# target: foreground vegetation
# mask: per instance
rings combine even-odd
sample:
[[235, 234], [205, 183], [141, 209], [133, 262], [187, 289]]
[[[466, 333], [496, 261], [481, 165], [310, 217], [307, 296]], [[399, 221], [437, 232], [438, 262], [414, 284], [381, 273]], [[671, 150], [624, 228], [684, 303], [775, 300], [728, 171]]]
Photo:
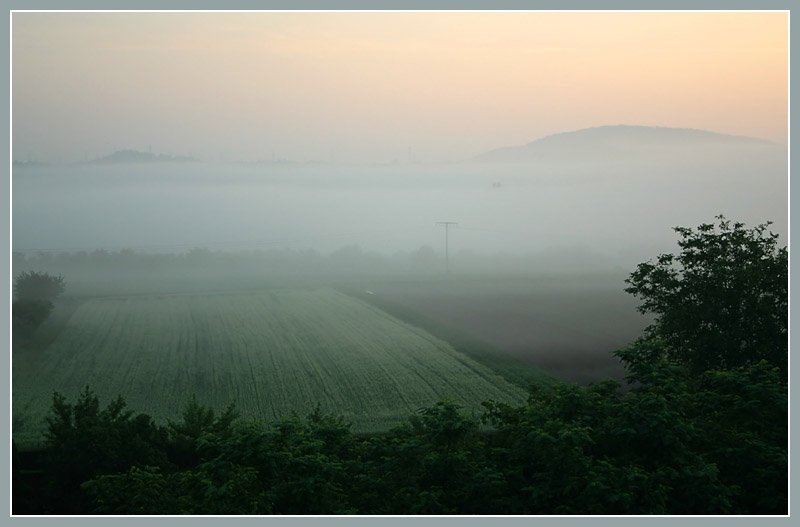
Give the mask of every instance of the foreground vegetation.
[[637, 386], [625, 391], [614, 381], [586, 387], [565, 384], [534, 389], [524, 405], [487, 404], [483, 420], [494, 428], [481, 432], [481, 422], [445, 402], [420, 410], [387, 434], [354, 434], [343, 419], [316, 411], [307, 417], [281, 420], [270, 424], [237, 422], [232, 409], [218, 416], [190, 401], [179, 421], [161, 427], [145, 414], [133, 416], [119, 399], [102, 410], [94, 394], [86, 390], [74, 405], [55, 396], [45, 450], [36, 466], [43, 472], [21, 472], [19, 456], [14, 462], [14, 513], [199, 514], [500, 514], [785, 514], [787, 509], [786, 388], [777, 369], [762, 361], [750, 366], [696, 376], [680, 365], [660, 363], [636, 375]]

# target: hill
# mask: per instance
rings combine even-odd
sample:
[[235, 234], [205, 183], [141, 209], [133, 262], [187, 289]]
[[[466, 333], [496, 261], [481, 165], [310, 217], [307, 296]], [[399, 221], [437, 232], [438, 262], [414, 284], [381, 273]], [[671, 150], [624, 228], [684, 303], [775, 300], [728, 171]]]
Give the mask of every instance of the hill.
[[148, 152], [143, 152], [135, 150], [120, 150], [90, 162], [94, 164], [112, 164], [135, 163], [172, 162], [196, 162], [197, 159], [187, 156], [176, 156], [161, 154], [155, 154]]
[[524, 145], [494, 149], [475, 157], [471, 161], [491, 163], [522, 163], [540, 161], [556, 161], [616, 159], [620, 157], [645, 159], [664, 156], [703, 154], [711, 155], [731, 151], [784, 152], [784, 147], [772, 142], [755, 138], [722, 134], [704, 130], [682, 128], [619, 125], [589, 128], [547, 136]]

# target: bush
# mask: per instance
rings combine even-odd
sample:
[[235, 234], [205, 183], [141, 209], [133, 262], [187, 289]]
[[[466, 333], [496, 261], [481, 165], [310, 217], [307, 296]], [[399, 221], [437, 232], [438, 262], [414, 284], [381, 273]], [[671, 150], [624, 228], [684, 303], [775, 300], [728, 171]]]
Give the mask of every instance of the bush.
[[13, 288], [14, 297], [19, 300], [51, 301], [64, 292], [65, 288], [64, 278], [61, 275], [57, 276], [52, 276], [46, 273], [41, 273], [32, 271], [22, 273], [15, 278]]
[[54, 306], [51, 302], [43, 300], [19, 300], [12, 303], [12, 329], [15, 335], [25, 337], [29, 337], [49, 316]]
[[13, 290], [15, 300], [12, 306], [12, 326], [15, 336], [30, 337], [37, 328], [48, 318], [54, 307], [52, 301], [64, 291], [65, 287], [63, 276], [53, 276], [43, 273], [30, 271], [22, 273], [14, 279]]
[[88, 504], [79, 487], [81, 483], [95, 476], [126, 471], [135, 465], [164, 466], [168, 463], [165, 455], [166, 431], [155, 424], [151, 417], [145, 414], [135, 415], [126, 408], [126, 402], [119, 396], [102, 409], [96, 395], [87, 386], [74, 404], [69, 404], [62, 395], [55, 393], [46, 436], [45, 459], [52, 473], [51, 485], [46, 491], [46, 505], [52, 513], [70, 513], [85, 510]]

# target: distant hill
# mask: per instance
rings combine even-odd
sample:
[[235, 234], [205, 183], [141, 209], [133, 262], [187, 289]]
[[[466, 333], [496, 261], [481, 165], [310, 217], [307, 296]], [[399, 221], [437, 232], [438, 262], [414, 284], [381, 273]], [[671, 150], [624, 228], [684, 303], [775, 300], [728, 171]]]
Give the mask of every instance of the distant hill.
[[765, 140], [742, 136], [736, 136], [695, 129], [641, 126], [618, 125], [596, 127], [546, 136], [522, 146], [515, 146], [495, 149], [475, 157], [471, 161], [494, 163], [520, 163], [540, 161], [629, 158], [634, 157], [657, 157], [661, 155], [679, 155], [683, 153], [717, 152], [732, 149], [773, 150], [777, 152], [784, 149], [781, 145]]
[[174, 156], [162, 154], [156, 154], [134, 150], [121, 150], [95, 160], [90, 163], [96, 164], [115, 164], [138, 163], [167, 162], [195, 162], [199, 160], [192, 157], [186, 156]]
[[30, 160], [23, 161], [17, 160], [13, 160], [12, 163], [13, 168], [29, 168], [47, 166], [48, 164], [43, 162]]

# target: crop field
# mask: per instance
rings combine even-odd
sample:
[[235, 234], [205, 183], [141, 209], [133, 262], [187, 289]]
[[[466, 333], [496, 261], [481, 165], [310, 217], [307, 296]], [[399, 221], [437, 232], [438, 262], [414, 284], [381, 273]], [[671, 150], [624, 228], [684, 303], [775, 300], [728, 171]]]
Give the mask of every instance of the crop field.
[[[484, 277], [451, 277], [445, 280], [398, 279], [394, 280], [364, 280], [361, 291], [368, 288], [371, 294], [361, 294], [352, 287], [353, 294], [389, 313], [439, 336], [495, 370], [509, 370], [512, 375], [524, 368], [510, 360], [520, 361], [561, 380], [584, 383], [625, 376], [622, 366], [612, 353], [636, 339], [651, 320], [636, 311], [637, 300], [624, 291], [626, 274], [619, 275]], [[465, 338], [472, 339], [471, 346], [476, 352], [455, 344]]]
[[482, 365], [455, 351], [449, 344], [370, 305], [331, 289], [278, 289], [259, 292], [89, 298], [70, 311], [55, 337], [39, 350], [15, 350], [13, 360], [13, 434], [18, 446], [39, 442], [54, 390], [74, 401], [83, 386], [89, 385], [104, 403], [121, 393], [132, 410], [148, 413], [160, 421], [177, 418], [184, 403], [194, 393], [200, 402], [219, 409], [234, 401], [243, 418], [269, 421], [296, 413], [303, 416], [319, 404], [324, 411], [333, 411], [353, 422], [356, 432], [386, 429], [411, 412], [442, 399], [449, 399], [477, 412], [483, 400], [522, 401], [524, 392]]

